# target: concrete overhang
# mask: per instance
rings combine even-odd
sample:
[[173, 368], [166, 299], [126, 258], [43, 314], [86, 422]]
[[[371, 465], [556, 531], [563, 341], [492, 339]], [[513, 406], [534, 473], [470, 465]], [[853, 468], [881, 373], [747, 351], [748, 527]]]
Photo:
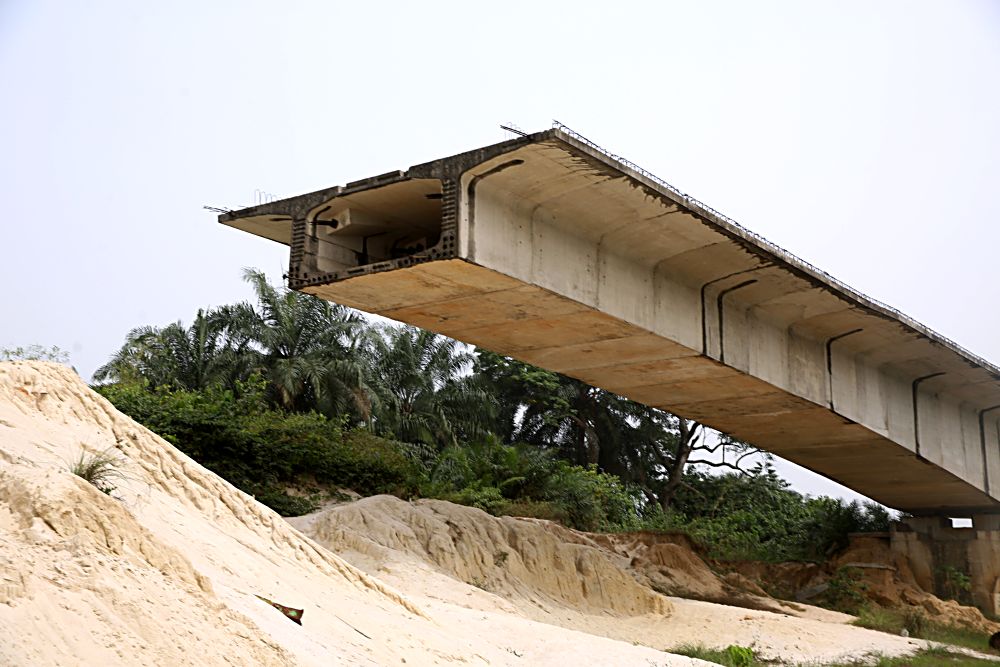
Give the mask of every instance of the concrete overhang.
[[579, 378], [640, 401], [693, 418], [764, 447], [894, 507], [916, 512], [997, 511], [1000, 467], [1000, 369], [907, 316], [864, 295], [634, 165], [563, 129], [554, 129], [367, 179], [219, 216], [222, 223], [290, 246], [289, 284], [293, 288], [430, 329]]

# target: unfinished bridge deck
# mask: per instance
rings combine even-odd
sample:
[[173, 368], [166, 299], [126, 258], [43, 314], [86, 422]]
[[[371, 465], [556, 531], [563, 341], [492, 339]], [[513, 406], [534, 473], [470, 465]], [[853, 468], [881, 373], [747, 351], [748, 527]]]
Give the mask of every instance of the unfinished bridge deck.
[[291, 288], [428, 329], [553, 370], [729, 433], [837, 481], [888, 506], [920, 514], [950, 513], [963, 515], [1000, 512], [1000, 369], [911, 319], [860, 294], [629, 163], [623, 162], [570, 132], [554, 129], [353, 183], [221, 215], [223, 223], [290, 246], [289, 281]]

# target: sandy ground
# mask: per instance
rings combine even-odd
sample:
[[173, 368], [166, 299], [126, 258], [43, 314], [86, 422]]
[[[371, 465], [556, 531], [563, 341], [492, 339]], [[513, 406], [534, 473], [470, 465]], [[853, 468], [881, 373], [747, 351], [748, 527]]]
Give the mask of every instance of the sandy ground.
[[[839, 616], [801, 618], [663, 597], [641, 584], [601, 550], [569, 531], [514, 519], [495, 519], [477, 511], [441, 503], [411, 504], [379, 496], [299, 521], [327, 549], [119, 412], [92, 391], [69, 369], [53, 364], [0, 362], [0, 665], [446, 665], [706, 665], [662, 650], [683, 643], [752, 645], [766, 655], [814, 665], [871, 651], [892, 655], [913, 650], [921, 643], [845, 626]], [[119, 459], [118, 488], [110, 497], [68, 471], [80, 453], [109, 450]], [[306, 610], [300, 627], [254, 595]]]

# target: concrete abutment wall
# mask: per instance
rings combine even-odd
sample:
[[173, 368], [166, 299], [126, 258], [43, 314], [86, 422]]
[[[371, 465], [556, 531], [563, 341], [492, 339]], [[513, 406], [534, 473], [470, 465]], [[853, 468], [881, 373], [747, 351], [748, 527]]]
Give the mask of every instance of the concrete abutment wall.
[[954, 528], [949, 517], [911, 517], [894, 526], [890, 536], [890, 548], [907, 559], [918, 583], [922, 588], [942, 598], [954, 598], [961, 602], [974, 605], [985, 613], [995, 616], [1000, 615], [1000, 514], [973, 516], [973, 527]]

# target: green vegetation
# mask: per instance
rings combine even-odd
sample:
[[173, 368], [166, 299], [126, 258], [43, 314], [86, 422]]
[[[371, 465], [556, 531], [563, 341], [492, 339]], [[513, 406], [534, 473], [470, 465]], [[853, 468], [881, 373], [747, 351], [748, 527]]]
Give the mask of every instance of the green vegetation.
[[301, 514], [314, 509], [315, 501], [288, 495], [284, 488], [295, 485], [306, 486], [335, 485], [353, 488], [363, 494], [392, 493], [404, 495], [414, 491], [415, 465], [401, 444], [374, 436], [362, 430], [345, 430], [340, 420], [332, 420], [318, 413], [291, 413], [269, 406], [264, 397], [264, 382], [254, 379], [245, 384], [239, 382], [235, 390], [213, 387], [204, 390], [166, 389], [151, 391], [139, 384], [114, 384], [97, 389], [120, 409], [159, 434], [200, 463], [283, 514]]
[[115, 484], [117, 480], [123, 479], [123, 474], [117, 469], [120, 461], [111, 449], [89, 455], [83, 450], [79, 457], [70, 467], [70, 472], [80, 477], [105, 494], [112, 495], [117, 488]]
[[943, 580], [943, 584], [942, 588], [946, 599], [951, 599], [965, 603], [969, 603], [969, 593], [971, 590], [971, 579], [969, 575], [962, 571], [952, 566], [944, 566], [938, 574]]
[[[381, 437], [364, 427], [347, 428], [341, 419], [331, 419], [317, 412], [293, 413], [271, 406], [266, 399], [266, 382], [256, 377], [229, 390], [217, 385], [200, 391], [164, 388], [153, 392], [140, 383], [121, 383], [97, 387], [100, 392], [118, 407], [227, 480], [284, 515], [309, 513], [323, 494], [337, 487], [348, 487], [364, 495], [391, 493], [402, 497], [425, 496], [449, 499], [499, 514], [515, 510], [535, 516], [545, 516], [582, 529], [608, 528], [626, 521], [636, 522], [634, 499], [615, 477], [559, 461], [547, 452], [524, 446], [503, 445], [491, 437], [476, 445], [449, 446], [439, 450], [422, 443], [406, 443]], [[287, 487], [313, 488], [311, 497], [287, 494]]]
[[[708, 438], [702, 426], [566, 377], [411, 327], [375, 325], [347, 308], [268, 284], [261, 272], [246, 270], [245, 278], [256, 292], [257, 301], [198, 311], [192, 323], [134, 329], [110, 360], [95, 375], [99, 390], [121, 410], [177, 445], [183, 452], [285, 515], [305, 513], [340, 486], [362, 493], [442, 498], [499, 514], [508, 513], [552, 519], [585, 530], [683, 530], [708, 547], [711, 557], [730, 559], [821, 559], [845, 544], [848, 532], [886, 529], [889, 517], [883, 508], [799, 495], [775, 474], [766, 455], [727, 437]], [[720, 468], [725, 474], [708, 474], [708, 468]]]
[[986, 659], [970, 657], [952, 652], [944, 648], [932, 647], [907, 656], [891, 657], [876, 655], [868, 655], [853, 662], [837, 664], [831, 667], [860, 667], [865, 666], [888, 667], [992, 667], [996, 665], [995, 661]]
[[25, 347], [21, 346], [13, 348], [0, 348], [0, 361], [16, 360], [37, 361], [51, 361], [65, 364], [69, 362], [69, 353], [56, 346], [46, 347], [37, 344], [33, 344]]
[[839, 567], [827, 581], [828, 587], [819, 600], [822, 606], [854, 615], [859, 614], [867, 600], [865, 593], [867, 586], [862, 579], [862, 574], [858, 568], [848, 567]]
[[752, 560], [776, 562], [794, 560], [821, 561], [846, 546], [848, 533], [888, 530], [890, 519], [887, 509], [873, 503], [849, 503], [829, 498], [807, 498], [791, 490], [769, 465], [755, 466], [745, 474], [713, 474], [695, 469], [686, 470], [683, 483], [670, 512], [647, 511], [644, 520], [645, 527], [664, 530], [682, 530], [708, 548], [708, 555], [719, 560]]
[[990, 648], [988, 642], [989, 636], [985, 633], [965, 628], [933, 622], [918, 609], [903, 611], [892, 609], [886, 609], [872, 605], [868, 605], [861, 608], [854, 625], [898, 635], [905, 629], [910, 637], [919, 638], [946, 644], [969, 648], [985, 653], [996, 654], [997, 652]]
[[671, 653], [712, 662], [729, 667], [754, 667], [761, 664], [757, 659], [753, 650], [747, 647], [731, 645], [723, 649], [712, 649], [699, 645], [686, 644], [678, 647], [669, 649]]

